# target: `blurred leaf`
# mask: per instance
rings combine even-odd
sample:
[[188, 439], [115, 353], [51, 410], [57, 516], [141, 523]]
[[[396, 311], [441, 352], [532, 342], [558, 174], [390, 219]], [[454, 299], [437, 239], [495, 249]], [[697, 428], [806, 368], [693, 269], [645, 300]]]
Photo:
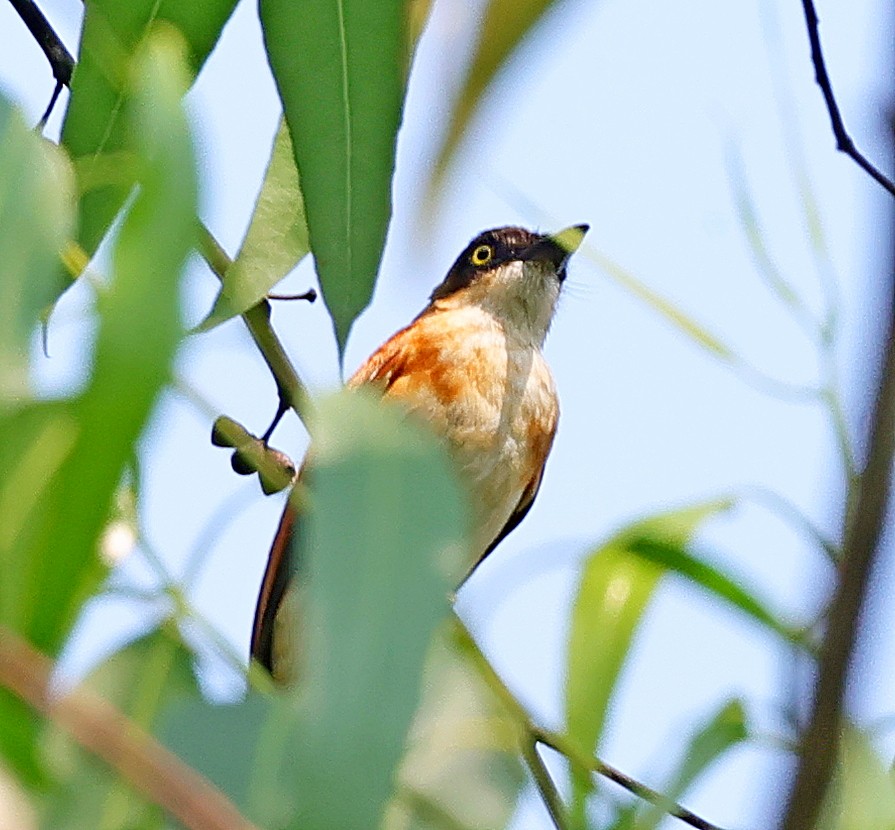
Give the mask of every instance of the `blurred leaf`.
[[485, 9], [478, 33], [477, 43], [452, 111], [444, 141], [439, 151], [433, 173], [433, 186], [437, 185], [447, 169], [474, 115], [495, 78], [538, 25], [548, 11], [556, 4], [557, 0], [490, 0]]
[[241, 314], [262, 300], [275, 285], [294, 268], [308, 252], [308, 236], [301, 190], [289, 133], [285, 120], [281, 119], [274, 143], [271, 156], [249, 227], [239, 253], [224, 276], [222, 288], [209, 315], [199, 327], [199, 331], [206, 331], [234, 316]]
[[[107, 765], [81, 749], [63, 734], [56, 732], [47, 745], [54, 771], [60, 783], [45, 802], [44, 825], [62, 830], [127, 827], [131, 830], [149, 830], [167, 826], [163, 812], [158, 806], [146, 800], [128, 784], [117, 777]], [[192, 655], [172, 623], [141, 637], [114, 654], [89, 675], [84, 683], [145, 729], [152, 732], [162, 708], [177, 700], [199, 696], [199, 689], [192, 668]]]
[[282, 754], [290, 736], [294, 733], [294, 712], [281, 700], [251, 694], [238, 704], [221, 706], [201, 701], [175, 702], [164, 714], [161, 720], [160, 735], [164, 743], [186, 762], [206, 776], [224, 792], [248, 818], [268, 827], [283, 827], [294, 810], [295, 796], [282, 780]]
[[[170, 30], [150, 39], [137, 68], [138, 87], [134, 100], [125, 108], [134, 133], [140, 140], [138, 159], [141, 189], [124, 221], [114, 256], [114, 281], [99, 301], [100, 320], [92, 380], [80, 398], [62, 403], [40, 404], [0, 418], [0, 433], [10, 440], [3, 453], [8, 463], [0, 473], [0, 516], [11, 519], [0, 534], [0, 559], [4, 567], [2, 619], [47, 654], [56, 654], [84, 602], [95, 590], [106, 570], [97, 553], [97, 544], [119, 479], [167, 375], [181, 332], [178, 305], [179, 276], [192, 242], [196, 197], [195, 171], [188, 131], [179, 103], [186, 85], [177, 42]], [[0, 746], [17, 768], [33, 777], [33, 716], [8, 698], [0, 698]]]
[[682, 576], [707, 592], [739, 610], [791, 643], [805, 645], [805, 640], [801, 631], [782, 620], [768, 609], [765, 604], [727, 575], [688, 552], [684, 546], [644, 536], [630, 541], [630, 550], [644, 559], [664, 567]]
[[[678, 802], [695, 780], [716, 760], [731, 747], [747, 738], [748, 733], [743, 705], [739, 699], [727, 701], [691, 738], [680, 763], [669, 782], [660, 790], [672, 802]], [[666, 815], [668, 811], [654, 805], [648, 805], [638, 802], [623, 809], [610, 830], [620, 830], [630, 828], [634, 830], [654, 830]]]
[[895, 780], [891, 771], [876, 752], [867, 734], [850, 724], [845, 724], [843, 731], [839, 763], [817, 826], [819, 830], [891, 830], [895, 825]]
[[423, 697], [410, 730], [407, 751], [398, 772], [398, 790], [386, 813], [383, 830], [490, 830], [506, 827], [515, 811], [518, 795], [525, 778], [520, 757], [516, 722], [493, 693], [478, 671], [466, 658], [462, 647], [441, 628], [436, 635], [423, 677]]
[[205, 0], [201, 4], [175, 0], [91, 0], [86, 6], [79, 50], [79, 60], [72, 79], [70, 99], [62, 131], [62, 143], [75, 161], [81, 191], [78, 241], [89, 254], [93, 253], [133, 187], [136, 173], [127, 162], [135, 140], [124, 113], [129, 91], [131, 57], [141, 50], [153, 26], [166, 22], [177, 28], [185, 38], [188, 79], [184, 89], [199, 71], [219, 37], [236, 4], [236, 0]]
[[279, 89], [300, 175], [312, 251], [323, 292], [334, 323], [341, 350], [354, 318], [369, 304], [391, 215], [391, 192], [396, 140], [403, 105], [406, 46], [404, 3], [373, 3], [362, 0], [307, 0], [301, 4], [286, 0], [260, 0], [260, 11], [268, 57]]
[[448, 611], [448, 590], [462, 571], [465, 522], [461, 493], [440, 442], [394, 407], [357, 390], [334, 396], [321, 405], [314, 435], [315, 453], [309, 479], [310, 514], [299, 530], [299, 560], [307, 563], [308, 593], [304, 626], [294, 637], [308, 640], [306, 681], [299, 692], [299, 725], [288, 750], [290, 779], [298, 802], [294, 827], [310, 830], [377, 826], [393, 789], [394, 773], [404, 749], [407, 731], [418, 704], [423, 666], [433, 631]]
[[26, 127], [21, 115], [0, 94], [0, 260], [3, 264], [3, 276], [0, 282], [0, 407], [28, 395], [27, 367], [30, 338], [41, 312], [66, 285], [60, 261], [60, 254], [72, 232], [74, 197], [73, 173], [64, 153]]
[[[708, 503], [652, 517], [628, 526], [599, 548], [587, 559], [573, 606], [568, 648], [566, 687], [566, 733], [583, 755], [590, 756], [596, 751], [613, 691], [629, 651], [633, 636], [658, 582], [665, 571], [663, 567], [640, 556], [631, 549], [631, 542], [647, 537], [673, 544], [684, 545], [701, 522], [728, 506], [727, 501]], [[593, 787], [591, 775], [572, 769], [573, 789], [571, 811], [574, 826], [584, 826], [585, 800]]]

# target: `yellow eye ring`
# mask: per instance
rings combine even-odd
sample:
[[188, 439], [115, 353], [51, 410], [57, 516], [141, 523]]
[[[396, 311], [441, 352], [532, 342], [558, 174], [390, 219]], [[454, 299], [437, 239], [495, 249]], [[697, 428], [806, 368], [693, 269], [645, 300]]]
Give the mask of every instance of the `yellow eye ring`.
[[472, 253], [470, 259], [471, 263], [476, 266], [483, 266], [489, 263], [493, 256], [493, 250], [491, 246], [487, 245], [479, 245]]

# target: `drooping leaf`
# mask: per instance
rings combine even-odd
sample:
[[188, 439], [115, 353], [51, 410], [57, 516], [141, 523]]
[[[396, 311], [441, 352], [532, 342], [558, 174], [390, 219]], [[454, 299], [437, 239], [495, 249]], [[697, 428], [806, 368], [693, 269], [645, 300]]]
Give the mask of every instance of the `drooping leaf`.
[[437, 185], [451, 161], [471, 121], [492, 83], [552, 7], [557, 4], [557, 0], [490, 0], [486, 6], [479, 29], [475, 48], [450, 116], [448, 128], [435, 165], [432, 184]]
[[86, 5], [77, 65], [71, 82], [71, 95], [63, 126], [62, 143], [76, 163], [80, 196], [78, 242], [91, 255], [124, 203], [135, 182], [136, 171], [130, 161], [132, 148], [124, 105], [129, 93], [131, 58], [141, 50], [154, 25], [167, 23], [176, 27], [185, 38], [188, 84], [196, 76], [217, 41], [236, 4], [236, 0], [207, 0], [201, 3], [181, 2], [177, 0], [93, 0]]
[[[673, 544], [684, 545], [701, 522], [727, 506], [728, 502], [712, 502], [653, 517], [636, 523], [624, 529], [594, 551], [587, 560], [573, 605], [568, 647], [566, 683], [566, 733], [583, 755], [590, 755], [597, 749], [613, 691], [628, 654], [634, 634], [665, 568], [638, 555], [631, 547], [631, 543], [646, 536]], [[586, 797], [592, 789], [591, 776], [572, 770], [572, 817], [579, 826], [583, 826]]]
[[[403, 753], [407, 731], [418, 704], [422, 670], [433, 631], [448, 611], [448, 590], [463, 571], [465, 519], [461, 495], [443, 448], [428, 432], [391, 407], [360, 392], [346, 392], [327, 401], [319, 409], [309, 490], [309, 513], [299, 528], [299, 559], [308, 569], [297, 576], [308, 581], [306, 612], [293, 636], [308, 643], [299, 702], [299, 723], [289, 749], [291, 789], [296, 793], [297, 815], [291, 826], [308, 830], [377, 826], [392, 794], [395, 770]], [[351, 797], [345, 798], [345, 783], [350, 781]]]
[[20, 114], [0, 95], [0, 262], [4, 263], [0, 284], [0, 408], [28, 395], [27, 362], [30, 338], [38, 321], [40, 313], [65, 286], [59, 255], [71, 233], [74, 219], [74, 178], [65, 154], [27, 128]]
[[[151, 38], [135, 69], [135, 96], [127, 102], [125, 116], [133, 142], [141, 189], [124, 222], [113, 259], [114, 280], [99, 302], [100, 322], [91, 381], [82, 396], [70, 401], [36, 405], [0, 418], [0, 432], [9, 438], [7, 466], [0, 472], [0, 517], [13, 519], [0, 534], [0, 559], [4, 567], [2, 618], [45, 653], [56, 654], [84, 602], [97, 587], [106, 569], [97, 554], [97, 544], [119, 479], [167, 375], [181, 331], [178, 307], [178, 281], [192, 241], [196, 199], [195, 171], [189, 132], [179, 103], [186, 85], [180, 42], [171, 30]], [[20, 705], [6, 698], [0, 699], [0, 746], [15, 767], [33, 779], [34, 717]]]
[[307, 226], [305, 220], [303, 199], [291, 141], [285, 120], [281, 119], [272, 150], [271, 156], [249, 227], [239, 252], [224, 277], [221, 290], [208, 317], [198, 328], [203, 332], [234, 316], [241, 314], [262, 300], [275, 285], [294, 268], [309, 251]]
[[630, 550], [644, 559], [662, 566], [682, 576], [710, 594], [731, 605], [791, 643], [804, 645], [805, 641], [801, 631], [788, 623], [767, 608], [766, 604], [737, 582], [713, 566], [699, 559], [687, 551], [686, 547], [645, 536], [630, 541]]
[[357, 0], [311, 0], [298, 4], [288, 0], [261, 0], [260, 9], [267, 53], [280, 92], [300, 174], [311, 247], [327, 305], [332, 315], [340, 348], [344, 345], [352, 322], [370, 300], [391, 214], [391, 188], [397, 133], [402, 113], [407, 46], [404, 3]]

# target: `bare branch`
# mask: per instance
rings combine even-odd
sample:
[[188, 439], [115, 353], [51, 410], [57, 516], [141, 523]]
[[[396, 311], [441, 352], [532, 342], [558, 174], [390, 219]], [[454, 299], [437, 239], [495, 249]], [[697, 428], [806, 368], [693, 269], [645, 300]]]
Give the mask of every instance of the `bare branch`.
[[243, 816], [231, 801], [209, 781], [182, 761], [105, 700], [85, 690], [78, 690], [63, 697], [55, 697], [51, 689], [52, 662], [7, 628], [0, 628], [0, 686], [7, 688], [35, 710], [59, 725], [83, 747], [104, 761], [146, 796], [191, 830], [260, 830]]
[[863, 170], [892, 195], [895, 196], [895, 184], [868, 160], [857, 148], [846, 130], [843, 119], [834, 95], [831, 82], [826, 67], [819, 36], [819, 20], [812, 0], [802, 0], [816, 82], [820, 86], [830, 118], [832, 130], [836, 141], [837, 149], [852, 158]]
[[786, 830], [813, 830], [836, 763], [839, 748], [844, 696], [847, 686], [848, 674], [868, 582], [877, 553], [891, 487], [891, 471], [895, 449], [893, 430], [895, 423], [895, 328], [890, 314], [881, 378], [871, 424], [867, 461], [849, 496], [848, 502], [851, 508], [847, 517], [838, 585], [829, 607], [826, 632], [821, 649], [812, 714], [801, 739], [799, 764], [782, 827]]

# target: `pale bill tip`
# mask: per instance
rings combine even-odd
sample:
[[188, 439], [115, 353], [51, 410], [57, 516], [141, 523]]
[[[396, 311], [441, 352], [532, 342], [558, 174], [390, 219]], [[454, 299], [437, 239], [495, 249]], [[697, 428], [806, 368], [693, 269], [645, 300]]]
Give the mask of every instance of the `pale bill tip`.
[[569, 254], [574, 253], [580, 247], [585, 235], [589, 229], [589, 225], [585, 224], [580, 224], [565, 228], [551, 235], [552, 240]]

